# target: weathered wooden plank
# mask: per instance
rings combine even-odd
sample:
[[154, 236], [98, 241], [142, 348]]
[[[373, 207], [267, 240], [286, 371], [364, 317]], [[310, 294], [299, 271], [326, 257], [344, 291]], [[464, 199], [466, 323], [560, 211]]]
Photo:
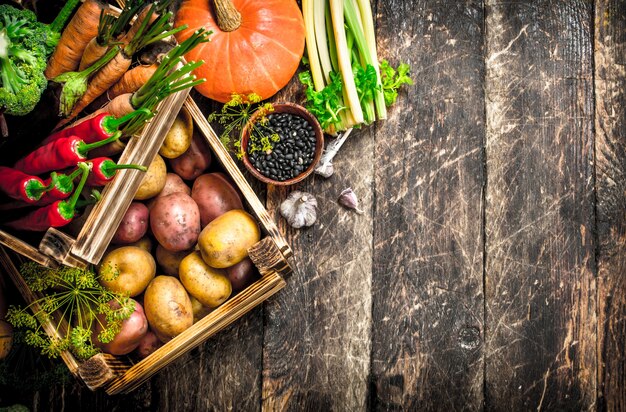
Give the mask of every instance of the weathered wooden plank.
[[622, 0], [597, 0], [596, 5], [595, 44], [596, 150], [596, 185], [597, 189], [598, 261], [598, 379], [599, 407], [608, 410], [626, 410], [626, 292], [626, 226], [624, 219], [626, 212], [626, 116], [626, 2]]
[[486, 113], [487, 117], [486, 258], [485, 294], [486, 298], [486, 407], [495, 410], [583, 410], [595, 403], [596, 345], [596, 314], [594, 218], [592, 25], [593, 3], [581, 0], [565, 2], [551, 1], [496, 2], [487, 0], [486, 38]]
[[[267, 210], [273, 213], [294, 252], [297, 269], [284, 290], [264, 306], [266, 311], [264, 337], [262, 408], [267, 411], [282, 410], [336, 410], [340, 411], [361, 410], [366, 407], [370, 349], [370, 304], [372, 217], [371, 213], [373, 164], [370, 160], [374, 150], [374, 129], [365, 129], [352, 134], [335, 160], [336, 174], [327, 180], [316, 175], [297, 185], [286, 189], [268, 187]], [[318, 200], [318, 223], [310, 229], [296, 230], [288, 227], [278, 211], [279, 204], [293, 189], [312, 192]], [[358, 194], [364, 215], [358, 215], [339, 206], [336, 201], [341, 190], [350, 186]], [[302, 101], [301, 87], [295, 79], [285, 91], [281, 92], [276, 101]]]
[[378, 410], [444, 410], [479, 409], [483, 402], [483, 273], [482, 190], [484, 183], [483, 152], [484, 124], [483, 1], [450, 2], [434, 1], [401, 2], [378, 2], [378, 32], [383, 56], [395, 64], [407, 60], [414, 69], [415, 86], [402, 96], [400, 106], [391, 109], [389, 119], [377, 127], [375, 172], [374, 263], [372, 279], [373, 308], [371, 388], [372, 406]]

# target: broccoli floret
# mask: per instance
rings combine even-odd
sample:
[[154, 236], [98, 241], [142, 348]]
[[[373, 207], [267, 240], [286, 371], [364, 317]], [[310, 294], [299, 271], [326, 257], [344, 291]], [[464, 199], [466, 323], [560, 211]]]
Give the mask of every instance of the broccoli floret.
[[7, 5], [0, 5], [0, 78], [1, 82], [0, 95], [0, 108], [6, 113], [16, 115], [24, 115], [31, 111], [37, 103], [47, 84], [44, 72], [46, 65], [47, 49], [46, 51], [47, 26], [38, 22], [34, 14], [30, 11], [17, 9]]

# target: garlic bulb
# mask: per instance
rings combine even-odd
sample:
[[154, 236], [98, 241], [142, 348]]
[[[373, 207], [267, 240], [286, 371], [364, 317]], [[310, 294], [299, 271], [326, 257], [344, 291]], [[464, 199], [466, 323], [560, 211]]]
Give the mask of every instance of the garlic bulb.
[[288, 196], [286, 200], [282, 202], [280, 209], [281, 215], [286, 218], [290, 225], [295, 228], [300, 228], [304, 226], [310, 226], [315, 223], [317, 215], [317, 200], [312, 194], [299, 191], [294, 191]]

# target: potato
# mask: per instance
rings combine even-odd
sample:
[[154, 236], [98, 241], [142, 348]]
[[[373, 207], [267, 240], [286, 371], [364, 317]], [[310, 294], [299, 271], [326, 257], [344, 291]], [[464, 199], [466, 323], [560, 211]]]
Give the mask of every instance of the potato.
[[189, 149], [179, 157], [169, 160], [169, 163], [173, 171], [182, 178], [186, 180], [194, 180], [203, 173], [210, 167], [212, 161], [212, 157], [210, 149], [205, 138], [196, 131], [194, 131], [192, 140]]
[[197, 240], [201, 229], [200, 224], [200, 216], [198, 207], [192, 198], [184, 193], [177, 192], [157, 199], [150, 213], [150, 223], [152, 231], [157, 241], [166, 249], [172, 251], [180, 251], [190, 249], [194, 246]]
[[204, 305], [194, 297], [190, 294], [190, 300], [192, 304], [193, 318], [193, 320], [194, 324], [212, 311], [212, 309]]
[[[112, 341], [105, 343], [101, 342], [98, 338], [98, 334], [102, 331], [107, 322], [103, 314], [97, 315], [99, 322], [94, 322], [95, 326], [92, 332], [92, 342], [104, 352], [114, 355], [125, 355], [131, 352], [137, 348], [148, 331], [148, 323], [143, 308], [136, 300], [129, 299], [135, 305], [135, 309], [128, 319], [122, 320], [121, 328]], [[120, 306], [116, 301], [110, 301], [108, 305], [117, 310]]]
[[231, 210], [218, 217], [206, 226], [202, 231], [198, 239], [198, 244], [204, 261], [210, 266], [216, 268], [226, 268], [237, 264], [248, 256], [247, 249], [256, 243], [260, 240], [260, 231], [255, 221], [249, 214], [242, 210]]
[[173, 277], [161, 275], [154, 278], [147, 287], [144, 297], [144, 307], [149, 326], [162, 342], [167, 342], [185, 330], [193, 324], [193, 314], [190, 300], [188, 294], [179, 280]]
[[142, 238], [146, 233], [148, 228], [149, 210], [143, 203], [137, 202], [132, 202], [123, 217], [112, 239], [112, 242], [118, 244], [127, 244], [135, 242]]
[[217, 307], [229, 298], [232, 288], [229, 280], [221, 270], [212, 268], [206, 264], [198, 252], [194, 251], [183, 259], [180, 264], [179, 271], [179, 276], [182, 283], [186, 290], [202, 304], [211, 308]]
[[187, 151], [191, 144], [193, 132], [193, 122], [190, 114], [184, 107], [177, 116], [169, 130], [159, 151], [159, 154], [164, 157], [172, 159], [180, 156]]
[[105, 255], [103, 259], [97, 268], [98, 274], [100, 275], [99, 282], [105, 287], [113, 292], [122, 293], [129, 293], [130, 298], [136, 296], [143, 292], [147, 286], [154, 277], [156, 273], [156, 264], [154, 259], [150, 253], [145, 250], [135, 246], [124, 246], [113, 250]]
[[163, 345], [155, 333], [149, 330], [144, 336], [139, 343], [138, 347], [136, 348], [135, 353], [142, 359], [147, 357]]
[[148, 236], [143, 237], [137, 241], [127, 245], [128, 246], [135, 246], [147, 251], [147, 252], [151, 253], [152, 251], [153, 243], [152, 239]]
[[144, 200], [155, 196], [162, 190], [165, 185], [167, 172], [165, 163], [162, 157], [157, 154], [151, 164], [150, 164], [134, 197], [135, 200]]
[[255, 281], [259, 279], [260, 275], [250, 258], [245, 258], [244, 260], [230, 267], [226, 268], [226, 274], [231, 283], [234, 294], [244, 289]]
[[1, 360], [7, 357], [11, 350], [13, 342], [13, 329], [11, 325], [7, 322], [3, 320], [0, 320], [0, 360]]
[[232, 186], [224, 175], [220, 173], [210, 173], [198, 177], [194, 182], [191, 195], [198, 205], [200, 211], [201, 223], [202, 227], [204, 227], [217, 217], [230, 210], [237, 209], [243, 209], [241, 198], [236, 189]]
[[178, 277], [179, 266], [182, 259], [191, 253], [191, 250], [185, 250], [173, 252], [166, 249], [162, 246], [158, 244], [156, 251], [156, 259], [162, 270], [168, 275]]
[[158, 194], [150, 200], [147, 206], [151, 210], [155, 203], [157, 199], [173, 193], [180, 192], [190, 195], [191, 193], [191, 189], [181, 178], [181, 177], [173, 173], [167, 173], [166, 177], [166, 181], [165, 185], [159, 194]]

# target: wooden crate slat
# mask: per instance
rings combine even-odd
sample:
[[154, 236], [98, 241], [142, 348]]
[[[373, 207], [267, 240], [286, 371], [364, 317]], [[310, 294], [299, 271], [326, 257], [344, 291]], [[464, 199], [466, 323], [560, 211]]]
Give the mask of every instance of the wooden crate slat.
[[[77, 258], [95, 264], [100, 261], [142, 181], [144, 173], [138, 170], [130, 169], [124, 169], [118, 171], [115, 179], [105, 187], [101, 199], [91, 212], [70, 253]], [[158, 109], [159, 113], [148, 123], [140, 137], [131, 138], [119, 161], [120, 164], [137, 164], [149, 166], [159, 150], [165, 138], [166, 132], [171, 127], [185, 100], [189, 93], [188, 89], [170, 96], [162, 102]]]
[[45, 255], [32, 246], [12, 235], [0, 230], [0, 244], [1, 244], [27, 258], [47, 267], [54, 267], [58, 265], [56, 261]]

